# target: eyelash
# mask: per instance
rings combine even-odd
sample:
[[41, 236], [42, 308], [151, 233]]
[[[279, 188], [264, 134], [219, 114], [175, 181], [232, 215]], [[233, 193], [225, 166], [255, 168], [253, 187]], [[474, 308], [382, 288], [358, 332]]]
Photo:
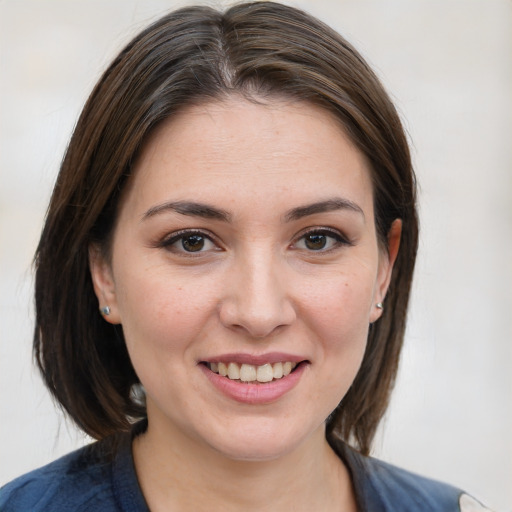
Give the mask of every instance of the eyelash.
[[[325, 254], [337, 249], [341, 246], [349, 246], [354, 245], [346, 237], [339, 232], [329, 228], [318, 228], [310, 229], [300, 234], [292, 244], [292, 248], [312, 253]], [[187, 257], [196, 257], [209, 251], [202, 251], [203, 246], [197, 251], [188, 251], [183, 248], [183, 243], [187, 238], [190, 239], [195, 236], [200, 237], [203, 241], [205, 240], [215, 246], [217, 251], [221, 250], [214, 237], [210, 234], [200, 230], [182, 230], [171, 234], [155, 245], [160, 247]], [[298, 243], [306, 239], [307, 236], [321, 236], [335, 240], [333, 246], [326, 249], [322, 247], [318, 249], [303, 248], [297, 247]], [[173, 245], [177, 244], [181, 239], [182, 243], [182, 248], [173, 251]]]
[[[292, 244], [299, 250], [304, 250], [311, 253], [325, 254], [335, 250], [343, 246], [350, 246], [354, 244], [345, 236], [338, 231], [330, 228], [320, 227], [318, 228], [310, 229], [300, 234], [296, 241]], [[299, 242], [306, 239], [309, 236], [323, 236], [334, 240], [333, 246], [326, 249], [322, 248], [316, 250], [305, 248], [298, 248], [296, 247]]]
[[[182, 244], [185, 239], [194, 237], [195, 236], [199, 237], [215, 245], [217, 247], [216, 251], [220, 249], [213, 236], [201, 230], [181, 230], [170, 235], [157, 244], [157, 246], [172, 251], [173, 247], [172, 246], [181, 240]], [[173, 252], [191, 257], [202, 254], [207, 251], [186, 251], [183, 247], [182, 250], [174, 250]]]

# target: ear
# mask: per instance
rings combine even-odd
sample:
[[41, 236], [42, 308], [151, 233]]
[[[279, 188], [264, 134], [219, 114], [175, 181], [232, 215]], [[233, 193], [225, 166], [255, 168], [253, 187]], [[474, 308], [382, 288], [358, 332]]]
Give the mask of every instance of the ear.
[[112, 273], [110, 262], [107, 261], [103, 252], [97, 244], [93, 244], [89, 246], [89, 266], [94, 289], [99, 305], [99, 310], [108, 306], [110, 311], [109, 314], [103, 314], [103, 318], [108, 322], [112, 324], [121, 324], [118, 308], [115, 285]]
[[376, 285], [374, 292], [374, 298], [370, 315], [370, 322], [373, 323], [382, 315], [383, 309], [376, 306], [380, 303], [383, 304], [391, 279], [394, 264], [399, 251], [402, 227], [402, 220], [396, 219], [392, 224], [387, 237], [387, 250], [381, 250], [379, 256], [379, 264]]

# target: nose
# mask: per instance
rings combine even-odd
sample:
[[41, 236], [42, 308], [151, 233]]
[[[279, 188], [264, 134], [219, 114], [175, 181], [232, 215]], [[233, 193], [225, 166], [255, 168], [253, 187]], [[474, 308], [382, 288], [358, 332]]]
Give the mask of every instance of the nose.
[[286, 274], [272, 255], [267, 255], [260, 252], [245, 258], [234, 265], [229, 274], [224, 290], [224, 297], [220, 306], [220, 319], [223, 325], [229, 328], [244, 331], [252, 338], [263, 338], [270, 335], [280, 328], [292, 324], [296, 317], [296, 312], [288, 292], [290, 284]]

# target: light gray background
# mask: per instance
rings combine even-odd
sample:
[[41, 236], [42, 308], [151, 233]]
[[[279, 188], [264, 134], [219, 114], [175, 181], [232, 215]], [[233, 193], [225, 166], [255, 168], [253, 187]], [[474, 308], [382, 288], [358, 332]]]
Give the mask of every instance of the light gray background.
[[[463, 487], [497, 510], [512, 510], [512, 136], [512, 2], [508, 0], [303, 0], [296, 3], [328, 22], [351, 40], [374, 66], [394, 98], [410, 134], [419, 182], [422, 229], [419, 259], [402, 367], [394, 399], [374, 449], [376, 455], [404, 467]], [[31, 263], [49, 196], [66, 143], [86, 96], [110, 59], [147, 21], [184, 2], [148, 0], [0, 0], [0, 391], [0, 484], [88, 441], [73, 429], [54, 408], [31, 363], [32, 298]]]

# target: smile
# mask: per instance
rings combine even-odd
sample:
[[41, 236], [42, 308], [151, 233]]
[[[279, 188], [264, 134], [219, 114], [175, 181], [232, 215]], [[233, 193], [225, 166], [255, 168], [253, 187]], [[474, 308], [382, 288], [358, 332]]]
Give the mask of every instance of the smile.
[[289, 375], [298, 364], [294, 362], [286, 361], [287, 362], [266, 363], [262, 365], [245, 364], [239, 364], [235, 362], [226, 363], [222, 362], [217, 363], [215, 362], [207, 363], [206, 366], [213, 372], [231, 380], [239, 381], [247, 383], [266, 383], [281, 379]]
[[275, 353], [258, 356], [244, 354], [224, 355], [223, 360], [203, 361], [198, 366], [212, 386], [228, 398], [247, 405], [259, 405], [270, 404], [279, 400], [294, 389], [308, 372], [311, 362], [301, 357]]

